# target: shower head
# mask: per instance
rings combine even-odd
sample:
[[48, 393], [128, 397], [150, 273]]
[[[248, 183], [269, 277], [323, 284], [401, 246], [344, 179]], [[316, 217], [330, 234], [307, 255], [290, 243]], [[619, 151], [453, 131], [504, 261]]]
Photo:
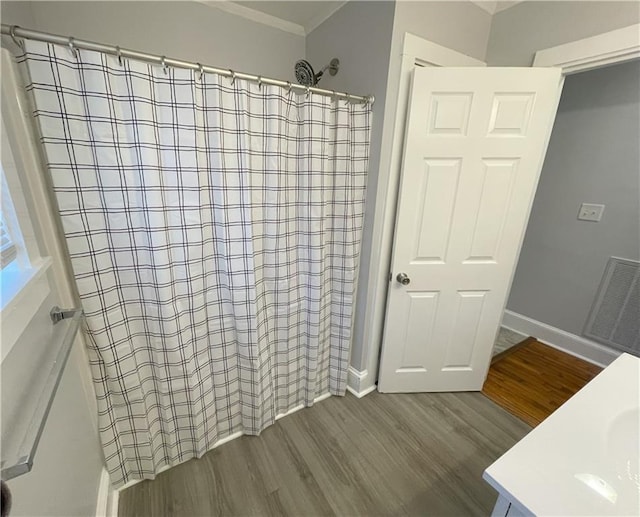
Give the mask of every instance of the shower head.
[[300, 60], [296, 62], [294, 67], [296, 79], [298, 83], [307, 86], [316, 86], [322, 76], [328, 68], [331, 76], [336, 75], [339, 69], [339, 60], [335, 57], [332, 61], [316, 74], [313, 69], [313, 68], [309, 62], [305, 60]]
[[307, 86], [313, 86], [317, 83], [314, 71], [311, 65], [308, 61], [304, 60], [300, 60], [295, 63], [295, 76], [298, 83]]

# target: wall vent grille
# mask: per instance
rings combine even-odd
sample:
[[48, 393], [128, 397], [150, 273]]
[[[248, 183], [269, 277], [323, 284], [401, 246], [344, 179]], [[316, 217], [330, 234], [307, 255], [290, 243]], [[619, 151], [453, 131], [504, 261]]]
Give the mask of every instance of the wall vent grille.
[[611, 257], [608, 262], [585, 329], [584, 335], [599, 342], [640, 357], [640, 262], [630, 260]]

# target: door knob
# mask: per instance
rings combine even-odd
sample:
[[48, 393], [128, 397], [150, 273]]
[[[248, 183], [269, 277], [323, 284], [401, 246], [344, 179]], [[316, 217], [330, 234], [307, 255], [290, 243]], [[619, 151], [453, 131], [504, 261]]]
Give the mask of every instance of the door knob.
[[396, 278], [397, 281], [403, 285], [407, 286], [410, 282], [410, 279], [407, 274], [403, 273], [399, 273]]

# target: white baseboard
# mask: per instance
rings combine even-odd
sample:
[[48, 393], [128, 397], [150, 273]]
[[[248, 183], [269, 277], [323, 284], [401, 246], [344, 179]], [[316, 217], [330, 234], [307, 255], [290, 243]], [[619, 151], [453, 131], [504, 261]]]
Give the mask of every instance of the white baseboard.
[[[276, 415], [275, 419], [276, 421], [282, 418], [290, 415], [306, 407], [302, 404], [301, 404], [283, 413]], [[314, 404], [323, 400], [331, 396], [331, 393], [326, 393], [315, 398], [314, 399]], [[221, 441], [217, 442], [216, 447], [220, 444]]]
[[118, 490], [114, 489], [111, 483], [109, 474], [105, 468], [103, 468], [100, 479], [96, 508], [96, 517], [117, 517], [118, 509], [118, 498], [119, 494]]
[[527, 317], [509, 310], [505, 310], [502, 322], [502, 326], [510, 330], [533, 337], [550, 346], [602, 367], [606, 367], [622, 353], [583, 337], [568, 332]]
[[364, 370], [360, 371], [350, 366], [348, 372], [347, 390], [355, 396], [361, 398], [375, 390], [376, 388], [375, 384], [370, 382], [368, 371]]
[[347, 390], [352, 394], [358, 398], [361, 398], [376, 390], [376, 385], [374, 385], [366, 388], [361, 391], [357, 392], [348, 386], [347, 385]]
[[111, 492], [111, 496], [109, 502], [108, 508], [109, 514], [108, 512], [108, 517], [118, 517], [119, 494], [118, 490], [113, 489]]

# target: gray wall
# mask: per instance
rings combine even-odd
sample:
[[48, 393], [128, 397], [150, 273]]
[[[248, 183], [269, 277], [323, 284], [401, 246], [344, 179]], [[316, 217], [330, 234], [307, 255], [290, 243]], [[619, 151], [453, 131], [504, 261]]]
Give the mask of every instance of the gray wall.
[[393, 32], [394, 50], [396, 54], [401, 50], [405, 31], [409, 32], [435, 43], [444, 46], [480, 60], [484, 60], [491, 27], [492, 19], [491, 15], [476, 5], [468, 1], [410, 1], [402, 0], [397, 2], [396, 7]]
[[379, 167], [389, 59], [394, 15], [394, 2], [363, 2], [353, 1], [348, 3], [307, 36], [306, 49], [307, 58], [314, 67], [324, 66], [332, 57], [339, 57], [342, 67], [336, 76], [324, 76], [320, 85], [326, 88], [346, 91], [356, 94], [374, 94], [376, 99], [373, 109], [370, 161], [365, 219], [355, 317], [352, 356], [352, 363], [356, 368], [361, 369], [362, 342], [365, 302], [368, 298], [367, 281], [370, 266], [371, 240], [375, 210], [375, 197]]
[[95, 41], [120, 45], [124, 47], [256, 74], [279, 78], [293, 78], [293, 63], [305, 56], [305, 42], [303, 37], [236, 16], [197, 2], [162, 1], [146, 2], [142, 1], [20, 2], [1, 2], [1, 22]]
[[531, 66], [536, 51], [635, 24], [640, 22], [640, 3], [635, 1], [527, 1], [496, 14], [493, 18], [486, 56], [488, 64], [492, 66]]
[[[640, 141], [640, 61], [569, 76], [566, 80], [559, 108], [507, 307], [513, 311], [577, 335], [581, 335], [608, 258], [614, 256], [639, 260], [640, 252], [640, 155], [638, 146]], [[606, 204], [602, 221], [597, 223], [576, 220], [581, 202]]]
[[[481, 60], [484, 56], [491, 24], [491, 17], [487, 12], [470, 2], [435, 2], [401, 1], [396, 3], [390, 54], [388, 62], [381, 59], [377, 66], [387, 69], [387, 101], [381, 122], [383, 127], [380, 154], [380, 174], [386, 175], [393, 165], [391, 161], [400, 78], [402, 48], [405, 33], [409, 32], [433, 42]], [[356, 331], [353, 344], [352, 365], [359, 370], [367, 370], [368, 374], [364, 387], [372, 386], [375, 379], [383, 328], [369, 328], [369, 338], [366, 343], [361, 339], [366, 324], [364, 303], [375, 304], [370, 309], [376, 318], [383, 312], [387, 293], [371, 293], [371, 283], [375, 278], [365, 276], [371, 269], [383, 286], [387, 286], [388, 269], [376, 267], [370, 263], [371, 257], [363, 254], [361, 266], [360, 287], [355, 325]], [[390, 196], [395, 199], [395, 193], [389, 193], [387, 184], [378, 186], [377, 191], [371, 185], [368, 191], [368, 206], [382, 216], [384, 202], [383, 197]], [[365, 229], [365, 239], [369, 239], [368, 249], [381, 244], [372, 244], [373, 216], [367, 218]], [[383, 245], [384, 253], [390, 254], [390, 249]]]
[[357, 93], [373, 93], [376, 97], [372, 128], [370, 165], [358, 291], [355, 315], [351, 362], [352, 366], [360, 371], [366, 369], [371, 359], [377, 358], [380, 342], [364, 343], [365, 319], [365, 304], [370, 298], [368, 279], [371, 267], [371, 253], [374, 218], [379, 207], [376, 201], [380, 168], [388, 166], [393, 134], [384, 124], [393, 125], [402, 45], [405, 32], [410, 32], [429, 40], [483, 60], [489, 35], [491, 16], [470, 2], [423, 2], [415, 1], [387, 2], [370, 1], [366, 2], [351, 1], [307, 36], [306, 55], [314, 66], [322, 66], [333, 57], [340, 58], [342, 68], [337, 76], [323, 78], [321, 86]]

